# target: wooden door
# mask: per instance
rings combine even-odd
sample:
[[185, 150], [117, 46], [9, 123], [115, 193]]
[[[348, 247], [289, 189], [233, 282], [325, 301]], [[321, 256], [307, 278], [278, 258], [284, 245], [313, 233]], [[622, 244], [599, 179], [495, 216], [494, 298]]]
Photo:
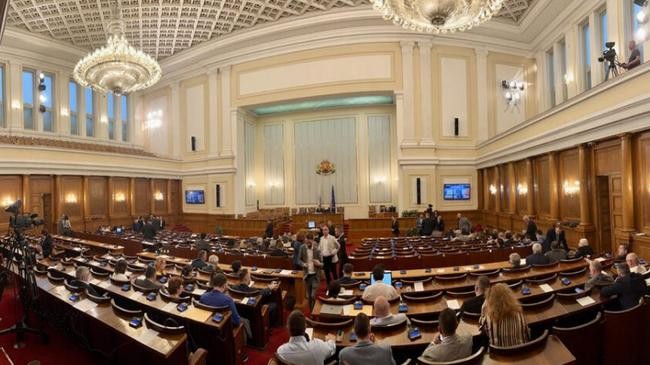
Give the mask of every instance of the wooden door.
[[614, 175], [609, 177], [609, 192], [610, 226], [612, 233], [611, 238], [611, 244], [612, 252], [616, 252], [617, 247], [618, 245], [616, 241], [616, 232], [623, 228], [622, 213], [623, 209], [622, 204], [622, 179], [620, 175]]
[[612, 247], [612, 232], [611, 223], [610, 198], [609, 177], [605, 176], [597, 176], [597, 222], [599, 243], [598, 252], [606, 251], [610, 251]]
[[42, 211], [42, 217], [44, 221], [43, 227], [47, 229], [49, 232], [53, 232], [54, 226], [53, 227], [52, 208], [53, 208], [52, 201], [52, 194], [43, 194], [41, 199], [42, 199], [41, 203]]

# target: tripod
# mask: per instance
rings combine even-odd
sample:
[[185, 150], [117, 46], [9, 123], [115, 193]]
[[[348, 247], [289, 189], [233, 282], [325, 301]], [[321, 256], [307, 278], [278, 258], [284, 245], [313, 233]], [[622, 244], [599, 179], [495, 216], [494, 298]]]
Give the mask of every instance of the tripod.
[[40, 329], [35, 328], [28, 326], [28, 318], [30, 310], [38, 308], [38, 289], [33, 269], [36, 264], [36, 259], [34, 251], [29, 245], [19, 229], [14, 229], [13, 235], [8, 240], [9, 249], [5, 251], [9, 253], [6, 258], [4, 267], [6, 271], [5, 275], [17, 274], [17, 285], [14, 286], [14, 296], [19, 297], [22, 305], [23, 313], [21, 318], [12, 326], [8, 328], [0, 330], [0, 335], [12, 333], [16, 334], [16, 342], [13, 347], [17, 349], [26, 347], [24, 340], [26, 333], [36, 334], [40, 335], [43, 342], [47, 342], [48, 338], [47, 334]]
[[614, 60], [610, 61], [608, 61], [606, 69], [605, 82], [609, 79], [611, 73], [612, 78], [618, 76], [619, 74], [618, 68], [617, 64], [618, 62]]

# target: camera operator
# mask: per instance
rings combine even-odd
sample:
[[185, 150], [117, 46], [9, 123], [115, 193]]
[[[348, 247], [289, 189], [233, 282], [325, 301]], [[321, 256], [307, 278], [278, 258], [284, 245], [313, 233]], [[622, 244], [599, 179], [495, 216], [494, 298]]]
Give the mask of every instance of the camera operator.
[[40, 252], [43, 256], [45, 258], [49, 257], [52, 251], [53, 243], [52, 238], [49, 232], [45, 229], [43, 229], [41, 233], [43, 236], [41, 241], [41, 245], [39, 249]]
[[628, 47], [631, 52], [629, 59], [627, 63], [621, 63], [623, 64], [619, 65], [627, 70], [630, 70], [640, 65], [641, 61], [640, 51], [637, 47], [635, 40], [631, 40], [628, 45]]

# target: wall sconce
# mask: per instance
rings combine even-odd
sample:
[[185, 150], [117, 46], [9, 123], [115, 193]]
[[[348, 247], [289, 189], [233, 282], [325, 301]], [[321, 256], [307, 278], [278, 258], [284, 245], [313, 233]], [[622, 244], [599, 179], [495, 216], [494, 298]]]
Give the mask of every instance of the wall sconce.
[[12, 103], [12, 108], [15, 109], [20, 109], [22, 104], [21, 103], [19, 100], [13, 100]]
[[567, 73], [565, 74], [564, 75], [564, 81], [567, 85], [574, 81], [574, 78], [572, 73]]
[[522, 196], [527, 195], [528, 191], [528, 189], [527, 184], [518, 184], [517, 186], [517, 190], [518, 194]]
[[7, 207], [11, 205], [15, 202], [15, 199], [12, 198], [8, 196], [5, 196], [0, 204], [1, 207]]
[[495, 195], [496, 195], [497, 190], [496, 185], [495, 187], [492, 183], [489, 187], [489, 190], [490, 194]]
[[74, 204], [78, 202], [77, 197], [77, 195], [73, 193], [69, 193], [65, 195], [65, 200], [64, 198], [65, 203], [72, 204]]
[[120, 192], [114, 194], [114, 201], [117, 202], [124, 202], [126, 199], [125, 194]]
[[580, 182], [576, 180], [575, 180], [571, 183], [567, 180], [565, 180], [563, 184], [563, 190], [565, 194], [566, 195], [570, 196], [574, 196], [579, 193], [580, 189]]
[[504, 92], [504, 98], [508, 107], [513, 106], [517, 106], [522, 98], [522, 94], [525, 88], [525, 84], [521, 81], [514, 81], [502, 80], [501, 85]]
[[386, 176], [376, 176], [374, 180], [375, 184], [382, 184], [386, 183], [387, 179]]
[[163, 114], [161, 109], [158, 110], [149, 112], [146, 117], [145, 126], [145, 127], [149, 129], [156, 128], [160, 128], [162, 125], [162, 118]]
[[248, 182], [247, 185], [248, 188], [254, 188], [256, 185], [256, 183], [252, 180]]
[[60, 111], [60, 115], [64, 117], [68, 117], [69, 116], [69, 112], [67, 108], [65, 107], [61, 107]]
[[105, 124], [109, 121], [108, 120], [106, 116], [107, 115], [102, 115], [100, 118], [100, 122], [104, 124]]
[[159, 192], [154, 193], [154, 200], [158, 201], [162, 201], [164, 198], [164, 196], [162, 192], [158, 191]]
[[269, 181], [268, 185], [270, 188], [274, 188], [282, 186], [281, 185], [281, 183], [277, 181]]

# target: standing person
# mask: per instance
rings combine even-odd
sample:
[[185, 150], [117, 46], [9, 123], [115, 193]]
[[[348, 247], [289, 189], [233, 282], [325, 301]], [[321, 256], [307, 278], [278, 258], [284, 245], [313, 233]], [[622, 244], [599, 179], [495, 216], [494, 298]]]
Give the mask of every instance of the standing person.
[[58, 224], [58, 232], [60, 235], [67, 236], [71, 236], [72, 230], [71, 223], [68, 216], [64, 214], [61, 218]]
[[343, 277], [343, 266], [350, 261], [347, 254], [347, 249], [346, 245], [347, 243], [343, 227], [339, 225], [337, 225], [334, 230], [336, 239], [339, 244], [338, 257], [339, 255], [339, 266], [340, 268], [339, 273], [339, 277]]
[[424, 218], [423, 214], [419, 214], [417, 219], [416, 220], [416, 224], [417, 234], [421, 236], [422, 234], [422, 227], [424, 219]]
[[305, 242], [301, 247], [299, 263], [303, 269], [306, 292], [309, 301], [310, 311], [312, 310], [315, 303], [316, 293], [320, 285], [320, 268], [323, 266], [321, 252], [319, 248], [314, 246], [313, 233], [307, 233]]
[[393, 236], [397, 237], [400, 235], [399, 222], [397, 219], [397, 217], [393, 216], [392, 218], [391, 229]]
[[46, 258], [49, 257], [52, 251], [53, 244], [51, 235], [50, 234], [46, 229], [43, 229], [41, 233], [42, 233], [43, 237], [41, 243], [40, 249], [41, 253], [45, 259]]
[[293, 250], [293, 261], [292, 259], [294, 271], [295, 270], [299, 270], [303, 268], [300, 264], [300, 257], [301, 249], [304, 243], [305, 239], [305, 234], [302, 232], [298, 232], [294, 241], [292, 244]]
[[546, 240], [544, 246], [544, 252], [551, 250], [551, 243], [554, 241], [558, 241], [559, 247], [563, 249], [567, 252], [569, 251], [564, 231], [562, 230], [560, 221], [557, 221], [547, 232], [546, 236]]
[[332, 277], [333, 281], [334, 280], [338, 279], [338, 275], [336, 267], [338, 260], [338, 252], [340, 248], [339, 244], [335, 238], [329, 234], [329, 227], [326, 225], [322, 225], [323, 236], [321, 237], [319, 246], [323, 259], [323, 263], [326, 281], [328, 285]]
[[272, 220], [270, 219], [267, 220], [267, 225], [265, 231], [265, 238], [273, 238], [274, 229]]
[[536, 239], [537, 227], [534, 221], [530, 216], [526, 215], [524, 215], [523, 219], [526, 226], [525, 231], [525, 235], [528, 235], [532, 241], [535, 237]]
[[425, 212], [426, 213], [430, 214], [428, 215], [433, 215], [433, 208], [432, 204], [428, 204], [428, 206]]
[[458, 223], [458, 227], [457, 229], [464, 235], [469, 235], [471, 232], [471, 224], [468, 218], [463, 216], [461, 213], [457, 213]]
[[434, 230], [434, 222], [429, 212], [425, 212], [425, 217], [422, 224], [421, 235], [424, 236], [431, 236]]
[[445, 228], [444, 220], [443, 219], [441, 214], [436, 210], [433, 212], [434, 230], [437, 231], [444, 232]]

